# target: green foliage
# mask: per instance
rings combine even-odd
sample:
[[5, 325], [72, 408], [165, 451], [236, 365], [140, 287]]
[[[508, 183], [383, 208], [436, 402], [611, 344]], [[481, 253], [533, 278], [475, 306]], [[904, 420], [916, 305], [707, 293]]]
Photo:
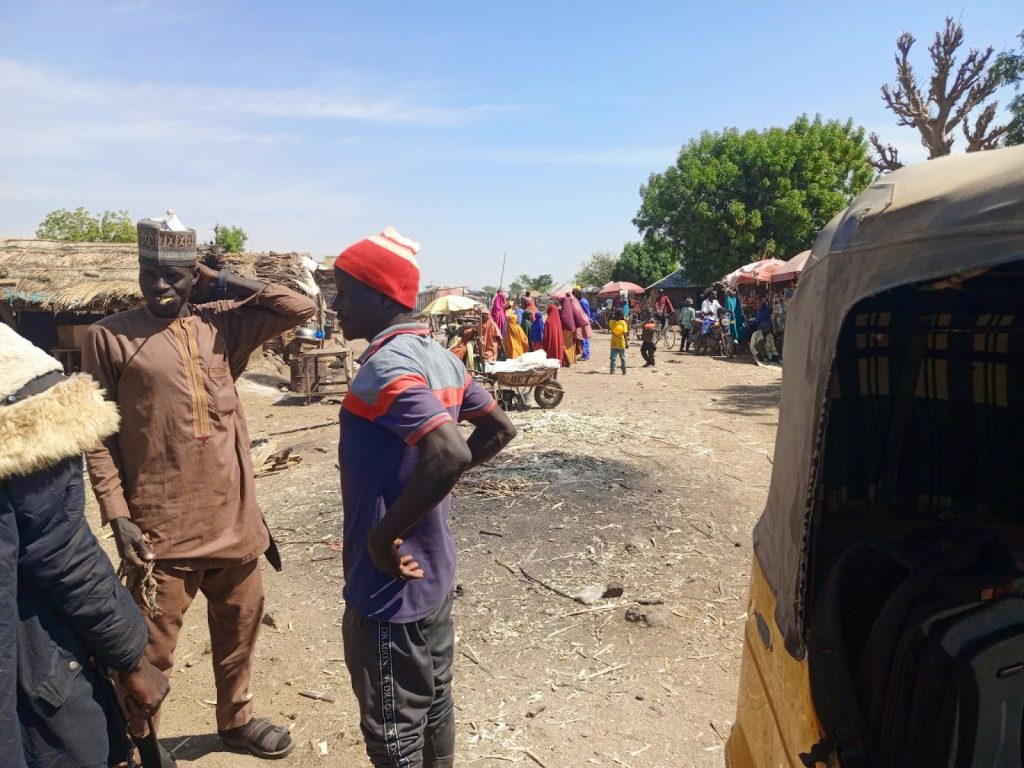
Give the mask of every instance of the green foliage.
[[218, 224], [214, 229], [216, 236], [215, 242], [224, 252], [231, 253], [242, 252], [248, 237], [246, 233], [241, 227], [233, 226], [222, 226]]
[[1006, 145], [1015, 145], [1024, 144], [1024, 93], [1020, 90], [1024, 82], [1024, 30], [1018, 37], [1020, 44], [1018, 52], [1003, 52], [997, 58], [993, 66], [1002, 85], [1012, 85], [1016, 94], [1008, 105], [1009, 119], [1007, 123], [1007, 130], [1002, 142]]
[[554, 280], [551, 274], [543, 274], [533, 277], [526, 274], [522, 274], [509, 285], [510, 295], [521, 295], [526, 291], [542, 294], [548, 293], [554, 286]]
[[679, 261], [672, 249], [664, 242], [651, 241], [642, 243], [632, 242], [625, 245], [613, 268], [610, 280], [634, 282], [644, 288], [679, 269]]
[[740, 133], [735, 127], [719, 133], [705, 132], [682, 148], [675, 163], [662, 173], [653, 173], [641, 190], [642, 204], [633, 222], [645, 237], [645, 245], [678, 254], [688, 277], [708, 284], [746, 263], [771, 256], [787, 258], [811, 246], [817, 232], [874, 178], [874, 171], [868, 159], [864, 131], [849, 121], [828, 121], [802, 115], [790, 127]]
[[136, 241], [136, 227], [126, 210], [116, 211], [104, 211], [101, 215], [93, 216], [81, 206], [72, 211], [60, 209], [49, 212], [36, 230], [36, 237], [40, 239], [60, 240], [79, 242], [118, 242], [127, 243]]
[[488, 299], [492, 299], [496, 295], [499, 290], [497, 286], [489, 285], [484, 285], [481, 290], [487, 295]]
[[576, 282], [585, 288], [599, 288], [613, 279], [612, 275], [618, 258], [611, 250], [599, 250], [591, 253], [589, 259], [581, 265], [580, 269], [575, 276]]

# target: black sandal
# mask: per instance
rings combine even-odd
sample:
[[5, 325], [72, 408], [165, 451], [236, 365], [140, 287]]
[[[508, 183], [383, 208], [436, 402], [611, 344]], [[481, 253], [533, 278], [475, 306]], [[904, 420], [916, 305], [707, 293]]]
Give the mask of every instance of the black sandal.
[[224, 731], [217, 731], [220, 738], [230, 748], [248, 752], [257, 757], [265, 759], [277, 759], [285, 757], [293, 751], [295, 745], [287, 728], [276, 726], [262, 718], [253, 718], [245, 725]]

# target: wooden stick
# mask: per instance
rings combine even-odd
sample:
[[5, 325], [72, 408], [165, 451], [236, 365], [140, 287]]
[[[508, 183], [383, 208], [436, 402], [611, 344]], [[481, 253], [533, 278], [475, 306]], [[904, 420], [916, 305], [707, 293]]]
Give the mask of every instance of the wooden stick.
[[522, 752], [542, 768], [548, 768], [548, 766], [534, 753], [530, 750], [526, 748], [520, 748]]
[[558, 595], [571, 600], [576, 601], [576, 597], [565, 592], [553, 586], [538, 578], [533, 576], [521, 566], [519, 566], [519, 570], [527, 580], [538, 584]]
[[584, 679], [588, 680], [613, 672], [621, 669], [629, 665], [629, 661], [621, 664], [609, 667], [603, 670], [586, 675]]
[[334, 697], [327, 694], [308, 690], [301, 690], [297, 693], [301, 696], [315, 700], [331, 703], [337, 702]]
[[295, 428], [272, 433], [268, 433], [268, 436], [276, 436], [327, 427], [332, 426], [337, 426], [339, 423], [337, 419], [329, 422]]

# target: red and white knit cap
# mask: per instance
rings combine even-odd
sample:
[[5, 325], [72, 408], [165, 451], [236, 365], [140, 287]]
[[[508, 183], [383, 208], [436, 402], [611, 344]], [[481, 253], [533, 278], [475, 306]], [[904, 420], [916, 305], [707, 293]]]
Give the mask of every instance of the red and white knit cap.
[[336, 259], [334, 266], [406, 307], [415, 308], [419, 285], [420, 271], [415, 255], [420, 249], [420, 244], [402, 236], [392, 227], [388, 227], [379, 234], [368, 237], [349, 246]]

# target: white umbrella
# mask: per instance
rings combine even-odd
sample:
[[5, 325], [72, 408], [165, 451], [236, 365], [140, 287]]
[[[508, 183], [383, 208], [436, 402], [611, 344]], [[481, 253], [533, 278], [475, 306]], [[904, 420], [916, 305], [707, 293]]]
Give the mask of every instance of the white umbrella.
[[422, 309], [419, 314], [424, 315], [435, 315], [446, 314], [483, 308], [483, 305], [470, 297], [455, 295], [441, 296]]

